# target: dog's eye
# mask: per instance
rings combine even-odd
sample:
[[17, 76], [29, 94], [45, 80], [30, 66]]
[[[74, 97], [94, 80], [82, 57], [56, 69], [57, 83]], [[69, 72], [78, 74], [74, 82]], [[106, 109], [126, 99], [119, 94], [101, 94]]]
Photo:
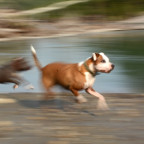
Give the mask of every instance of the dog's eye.
[[107, 61], [103, 60], [102, 59], [101, 63], [105, 63]]

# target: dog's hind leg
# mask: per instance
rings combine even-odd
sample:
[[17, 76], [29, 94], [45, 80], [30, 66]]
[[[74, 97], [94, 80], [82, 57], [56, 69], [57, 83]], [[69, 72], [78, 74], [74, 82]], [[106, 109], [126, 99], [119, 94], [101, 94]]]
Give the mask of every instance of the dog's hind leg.
[[53, 98], [54, 96], [54, 94], [51, 90], [51, 89], [53, 86], [54, 85], [51, 80], [43, 78], [42, 77], [42, 82], [43, 86], [46, 91], [46, 93], [44, 95], [44, 100], [48, 100]]
[[46, 88], [46, 93], [44, 93], [44, 97], [43, 100], [49, 100], [54, 98], [55, 94], [55, 93], [51, 91], [51, 88], [47, 89]]
[[87, 100], [83, 95], [79, 94], [80, 93], [76, 90], [70, 87], [71, 88], [69, 88], [74, 95], [75, 97], [76, 95], [76, 100], [75, 98], [76, 102], [80, 103], [87, 102]]

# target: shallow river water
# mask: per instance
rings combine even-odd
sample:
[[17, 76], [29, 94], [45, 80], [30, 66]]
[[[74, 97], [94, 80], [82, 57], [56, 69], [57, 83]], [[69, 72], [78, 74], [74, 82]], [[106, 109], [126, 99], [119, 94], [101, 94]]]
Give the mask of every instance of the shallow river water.
[[[98, 92], [105, 93], [143, 93], [144, 91], [143, 84], [144, 86], [144, 31], [136, 30], [134, 31], [122, 31], [102, 33], [97, 33], [68, 37], [38, 39], [20, 40], [14, 41], [0, 42], [0, 64], [5, 63], [13, 58], [21, 56], [26, 57], [33, 65], [33, 60], [31, 54], [30, 47], [31, 43], [35, 48], [37, 52], [38, 57], [42, 65], [44, 66], [49, 63], [57, 61], [61, 61], [69, 63], [73, 63], [82, 61], [90, 57], [93, 52], [104, 52], [109, 58], [111, 62], [115, 64], [115, 69], [109, 74], [101, 74], [97, 76], [95, 82], [94, 87]], [[20, 87], [14, 91], [12, 88], [13, 84], [4, 85], [0, 84], [0, 93], [19, 92], [42, 92], [41, 84], [40, 79], [40, 74], [36, 67], [31, 70], [20, 74], [26, 78], [26, 79], [34, 85], [35, 89], [33, 90], [26, 90], [22, 87]], [[55, 91], [64, 91], [59, 88], [55, 88]]]

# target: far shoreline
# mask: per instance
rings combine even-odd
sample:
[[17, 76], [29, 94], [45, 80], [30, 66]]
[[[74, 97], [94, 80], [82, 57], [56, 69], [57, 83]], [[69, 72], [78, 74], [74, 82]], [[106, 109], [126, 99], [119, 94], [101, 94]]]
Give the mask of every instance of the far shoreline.
[[23, 40], [42, 39], [47, 39], [56, 38], [65, 37], [69, 37], [81, 35], [94, 34], [102, 34], [104, 35], [108, 33], [109, 32], [118, 32], [123, 31], [121, 32], [132, 31], [137, 31], [144, 30], [144, 29], [139, 28], [141, 29], [139, 29], [135, 28], [137, 29], [131, 28], [133, 29], [128, 29], [112, 28], [103, 28], [101, 29], [89, 30], [81, 32], [68, 33], [62, 34], [48, 35], [32, 36], [24, 36], [12, 37], [4, 38], [0, 38], [0, 42], [12, 41]]
[[26, 27], [15, 27], [8, 28], [0, 27], [2, 34], [1, 32], [0, 38], [0, 42], [5, 41], [13, 41], [20, 40], [35, 39], [52, 38], [67, 37], [80, 35], [89, 34], [94, 34], [92, 33], [99, 34], [106, 34], [109, 32], [127, 31], [140, 30], [144, 30], [144, 15], [143, 15], [135, 17], [124, 20], [118, 21], [98, 21], [88, 20], [90, 21], [84, 20], [80, 20], [80, 18], [75, 18], [69, 19], [71, 18], [66, 18], [59, 20], [55, 22], [34, 21], [24, 20], [18, 20], [14, 21], [10, 19], [10, 20], [5, 21], [5, 23], [8, 22], [12, 22], [16, 23], [20, 26], [26, 24]]

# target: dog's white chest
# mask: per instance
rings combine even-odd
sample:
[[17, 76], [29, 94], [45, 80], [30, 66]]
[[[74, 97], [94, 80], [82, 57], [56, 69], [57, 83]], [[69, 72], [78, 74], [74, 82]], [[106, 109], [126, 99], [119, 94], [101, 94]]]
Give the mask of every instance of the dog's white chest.
[[85, 89], [89, 87], [92, 87], [94, 83], [95, 79], [96, 78], [92, 76], [89, 72], [85, 72], [86, 83], [85, 81], [84, 86]]

